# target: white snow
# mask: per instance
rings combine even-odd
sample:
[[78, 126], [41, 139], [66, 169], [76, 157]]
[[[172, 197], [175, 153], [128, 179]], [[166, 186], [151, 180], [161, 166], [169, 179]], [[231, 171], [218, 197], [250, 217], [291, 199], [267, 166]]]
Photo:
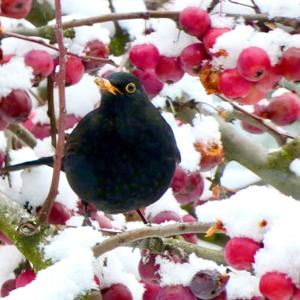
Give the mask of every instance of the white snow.
[[295, 174], [297, 175], [295, 176], [300, 176], [300, 159], [295, 159], [290, 163], [289, 167], [290, 171], [294, 173]]
[[0, 248], [0, 260], [1, 264], [0, 273], [0, 287], [7, 279], [14, 278], [15, 276], [13, 272], [24, 259], [23, 257], [17, 248], [13, 245], [1, 245]]
[[190, 254], [187, 262], [181, 263], [175, 263], [171, 261], [165, 257], [161, 256], [156, 256], [156, 263], [160, 265], [159, 271], [158, 271], [161, 277], [161, 286], [174, 285], [179, 284], [185, 286], [189, 285], [194, 275], [198, 272], [206, 269], [217, 270], [221, 273], [226, 274], [226, 268], [222, 266], [218, 266], [215, 262], [203, 259], [198, 257], [194, 254]]
[[[14, 57], [7, 63], [0, 66], [0, 97], [4, 97], [8, 95], [13, 89], [19, 89], [26, 90], [30, 89], [32, 85], [31, 81], [33, 78], [32, 69], [24, 65], [24, 59], [20, 57]], [[15, 75], [18, 74], [18, 76]]]
[[95, 287], [93, 280], [94, 275], [93, 270], [93, 262], [94, 258], [91, 250], [85, 249], [81, 249], [64, 259], [37, 273], [36, 279], [24, 287], [12, 291], [5, 299], [8, 300], [68, 300], [73, 299], [77, 296]]
[[159, 200], [152, 204], [146, 207], [145, 212], [145, 217], [148, 218], [152, 216], [155, 216], [159, 213], [163, 211], [172, 211], [176, 213], [180, 216], [182, 216], [187, 214], [187, 212], [182, 209], [181, 209], [179, 204], [176, 200], [173, 194], [171, 189], [169, 188], [165, 193]]

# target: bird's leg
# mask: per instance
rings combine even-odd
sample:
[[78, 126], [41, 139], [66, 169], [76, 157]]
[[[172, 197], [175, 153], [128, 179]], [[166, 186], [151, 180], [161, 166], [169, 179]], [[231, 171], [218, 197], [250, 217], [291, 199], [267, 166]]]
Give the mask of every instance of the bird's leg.
[[144, 224], [147, 225], [149, 225], [149, 222], [148, 222], [143, 214], [140, 209], [136, 209], [136, 211]]
[[88, 203], [82, 200], [83, 208], [83, 213], [84, 219], [82, 225], [83, 226], [91, 226], [93, 227], [91, 220], [91, 213], [88, 209]]

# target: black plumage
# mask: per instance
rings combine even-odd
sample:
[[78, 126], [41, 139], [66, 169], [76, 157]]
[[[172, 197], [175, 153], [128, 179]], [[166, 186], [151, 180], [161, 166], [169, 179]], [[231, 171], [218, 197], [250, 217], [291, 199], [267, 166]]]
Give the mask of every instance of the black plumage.
[[[99, 209], [109, 213], [118, 213], [140, 208], [148, 205], [159, 199], [168, 188], [177, 164], [180, 160], [180, 154], [172, 130], [156, 108], [152, 105], [137, 78], [130, 74], [124, 72], [112, 73], [106, 80], [101, 79], [96, 80], [102, 91], [102, 97], [100, 107], [90, 112], [79, 122], [66, 141], [63, 167], [70, 185], [76, 194], [85, 202], [92, 203]], [[39, 160], [44, 164], [51, 165], [51, 159], [43, 158]]]

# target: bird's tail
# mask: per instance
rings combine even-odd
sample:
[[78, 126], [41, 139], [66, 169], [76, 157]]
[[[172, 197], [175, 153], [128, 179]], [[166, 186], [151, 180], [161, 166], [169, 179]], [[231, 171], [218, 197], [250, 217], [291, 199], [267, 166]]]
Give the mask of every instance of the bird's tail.
[[2, 173], [6, 173], [8, 172], [21, 170], [27, 168], [34, 167], [42, 165], [46, 165], [52, 167], [53, 167], [54, 159], [53, 155], [48, 157], [43, 157], [39, 159], [31, 161], [29, 161], [13, 165], [6, 166], [1, 169]]

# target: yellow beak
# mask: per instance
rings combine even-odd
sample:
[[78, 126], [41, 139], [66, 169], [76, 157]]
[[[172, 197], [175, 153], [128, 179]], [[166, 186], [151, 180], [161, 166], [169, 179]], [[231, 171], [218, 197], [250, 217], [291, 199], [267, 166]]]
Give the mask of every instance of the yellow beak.
[[115, 95], [119, 94], [123, 94], [117, 87], [113, 86], [109, 80], [102, 78], [97, 78], [96, 77], [95, 82], [100, 89], [101, 90], [107, 91], [112, 94]]

